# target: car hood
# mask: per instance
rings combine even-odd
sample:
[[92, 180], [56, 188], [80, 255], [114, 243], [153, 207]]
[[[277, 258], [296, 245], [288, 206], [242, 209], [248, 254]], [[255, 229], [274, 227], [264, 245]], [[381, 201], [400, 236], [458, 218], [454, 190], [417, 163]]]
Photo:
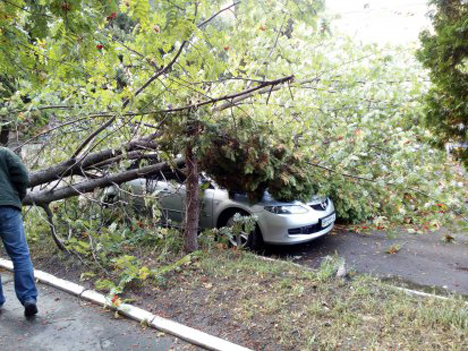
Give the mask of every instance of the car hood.
[[[296, 200], [287, 202], [285, 201], [279, 201], [275, 199], [267, 192], [266, 191], [262, 199], [258, 202], [253, 205], [263, 206], [273, 206], [271, 205], [278, 206], [284, 205], [299, 204], [303, 204], [303, 202]], [[233, 200], [247, 205], [252, 206], [246, 194], [235, 194]]]

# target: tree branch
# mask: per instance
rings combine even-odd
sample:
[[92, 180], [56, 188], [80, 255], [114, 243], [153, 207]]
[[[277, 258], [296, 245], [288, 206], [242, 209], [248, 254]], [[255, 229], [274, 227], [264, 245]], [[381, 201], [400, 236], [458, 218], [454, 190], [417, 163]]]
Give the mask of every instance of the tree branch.
[[29, 187], [32, 188], [42, 184], [48, 183], [52, 181], [60, 179], [61, 177], [68, 176], [75, 174], [82, 174], [83, 171], [101, 162], [113, 157], [123, 154], [124, 151], [128, 152], [136, 150], [156, 149], [156, 145], [153, 140], [157, 133], [154, 133], [149, 136], [144, 138], [138, 139], [129, 143], [120, 149], [109, 149], [93, 153], [88, 155], [78, 162], [71, 159], [54, 165], [46, 169], [31, 173]]
[[53, 214], [48, 205], [49, 204], [44, 204], [40, 206], [44, 209], [44, 210], [47, 216], [48, 222], [53, 239], [57, 246], [60, 250], [64, 250], [66, 249], [64, 245], [57, 235], [56, 228], [54, 224], [53, 218]]
[[[369, 182], [373, 183], [377, 183], [376, 179], [365, 178], [344, 173], [310, 162], [307, 163], [313, 166], [325, 170], [331, 173], [333, 173], [349, 178], [361, 181]], [[430, 199], [438, 202], [438, 199], [418, 189], [409, 187], [405, 187], [405, 191], [412, 191]], [[468, 218], [464, 217], [461, 211], [454, 207], [446, 204], [444, 205], [453, 212], [461, 217], [463, 221], [468, 222]], [[396, 184], [390, 181], [391, 182], [385, 182], [385, 185], [390, 186], [395, 186]]]
[[177, 108], [158, 111], [160, 113], [171, 113], [184, 111], [215, 103], [220, 101], [227, 100], [233, 100], [211, 110], [214, 112], [223, 110], [231, 106], [237, 102], [245, 99], [253, 95], [260, 93], [260, 94], [269, 92], [271, 90], [278, 90], [278, 87], [272, 89], [271, 86], [275, 86], [287, 82], [292, 81], [295, 76], [291, 75], [289, 76], [270, 81], [266, 81], [255, 87], [247, 89], [238, 93], [231, 94], [197, 103]]
[[36, 107], [32, 106], [28, 109], [14, 110], [3, 112], [0, 113], [0, 115], [7, 115], [13, 113], [32, 112], [32, 111], [53, 110], [71, 110], [77, 108], [81, 107], [80, 106], [66, 105], [49, 105], [47, 106], [42, 106]]
[[227, 7], [220, 10], [216, 13], [203, 22], [196, 26], [199, 28], [200, 28], [205, 25], [216, 17], [223, 12], [228, 10], [236, 6], [241, 3], [241, 1], [237, 1], [239, 2], [236, 2]]
[[[171, 61], [165, 67], [158, 71], [150, 78], [135, 92], [134, 97], [138, 96], [142, 92], [155, 80], [159, 77], [167, 72], [171, 68], [178, 58], [182, 52], [184, 48], [188, 41], [183, 41], [178, 51]], [[82, 150], [100, 133], [105, 129], [111, 125], [116, 119], [118, 115], [115, 115], [103, 124], [96, 130], [92, 133], [83, 141], [72, 155], [72, 159], [75, 159]], [[129, 97], [123, 102], [122, 109], [125, 109], [131, 101]]]
[[98, 115], [96, 116], [88, 116], [76, 119], [56, 126], [38, 134], [37, 134], [24, 142], [20, 145], [15, 148], [14, 151], [16, 152], [21, 149], [24, 145], [28, 144], [32, 141], [40, 137], [50, 133], [53, 131], [78, 122], [85, 120], [89, 118], [96, 118], [103, 117]]

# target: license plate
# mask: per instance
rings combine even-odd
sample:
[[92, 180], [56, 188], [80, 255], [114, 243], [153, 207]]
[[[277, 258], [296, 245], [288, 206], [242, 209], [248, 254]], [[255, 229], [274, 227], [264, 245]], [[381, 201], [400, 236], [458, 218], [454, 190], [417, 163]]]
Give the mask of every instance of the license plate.
[[336, 218], [336, 214], [334, 213], [330, 215], [321, 219], [322, 227], [323, 228], [328, 226], [334, 222]]

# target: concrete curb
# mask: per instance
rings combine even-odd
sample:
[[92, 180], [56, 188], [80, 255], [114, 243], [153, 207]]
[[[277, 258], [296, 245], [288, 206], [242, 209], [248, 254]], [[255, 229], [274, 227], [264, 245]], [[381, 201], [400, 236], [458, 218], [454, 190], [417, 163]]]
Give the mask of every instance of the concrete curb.
[[[129, 304], [122, 304], [118, 307], [113, 305], [109, 299], [102, 294], [79, 285], [56, 277], [48, 273], [39, 270], [35, 270], [35, 278], [41, 282], [59, 289], [83, 299], [85, 299], [100, 306], [112, 309], [129, 318], [145, 324], [159, 330], [209, 350], [218, 351], [252, 351], [252, 350], [211, 335], [198, 330], [159, 316], [153, 314], [147, 311]], [[0, 267], [13, 272], [13, 265], [11, 261], [0, 258]]]
[[396, 290], [404, 292], [411, 295], [415, 295], [417, 296], [433, 298], [443, 300], [448, 300], [449, 298], [447, 297], [421, 291], [404, 288], [392, 285], [386, 284], [389, 287]]
[[[438, 295], [437, 294], [429, 293], [422, 291], [415, 290], [401, 287], [388, 284], [385, 285], [389, 287], [396, 290], [401, 291], [407, 294], [414, 295], [422, 297], [432, 298], [442, 300], [448, 300], [451, 298], [450, 297]], [[468, 305], [468, 302], [465, 303]]]

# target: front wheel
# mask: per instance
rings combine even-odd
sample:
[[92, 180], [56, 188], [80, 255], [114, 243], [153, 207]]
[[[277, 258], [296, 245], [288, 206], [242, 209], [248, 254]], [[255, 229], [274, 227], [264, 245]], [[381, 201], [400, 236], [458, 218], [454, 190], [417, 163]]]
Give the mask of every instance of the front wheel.
[[[255, 251], [260, 250], [264, 245], [263, 238], [260, 229], [256, 223], [254, 230], [250, 233], [242, 232], [236, 235], [232, 235], [229, 239], [229, 243], [232, 247], [236, 247], [245, 248]], [[227, 220], [225, 225], [231, 227], [235, 224], [234, 218], [237, 213], [242, 216], [246, 216], [248, 214], [238, 212], [232, 214]]]

